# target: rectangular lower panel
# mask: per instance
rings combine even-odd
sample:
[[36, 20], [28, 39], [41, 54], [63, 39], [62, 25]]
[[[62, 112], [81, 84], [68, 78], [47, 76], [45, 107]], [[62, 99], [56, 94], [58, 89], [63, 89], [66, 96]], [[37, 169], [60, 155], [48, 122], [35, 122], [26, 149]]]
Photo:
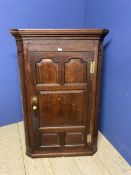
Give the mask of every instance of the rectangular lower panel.
[[82, 146], [86, 145], [86, 143], [84, 139], [85, 137], [83, 136], [85, 136], [83, 132], [61, 131], [61, 132], [56, 130], [56, 132], [50, 132], [52, 131], [48, 132], [50, 131], [46, 132], [43, 130], [40, 135], [41, 137], [41, 143], [40, 147], [46, 148], [50, 148], [50, 147], [54, 148], [59, 147], [63, 148], [66, 147], [75, 147]]
[[59, 135], [56, 133], [53, 133], [49, 134], [41, 134], [41, 146], [50, 147], [58, 147], [59, 145]]
[[76, 146], [77, 145], [84, 144], [84, 134], [80, 132], [67, 132], [65, 136], [65, 145], [72, 145]]

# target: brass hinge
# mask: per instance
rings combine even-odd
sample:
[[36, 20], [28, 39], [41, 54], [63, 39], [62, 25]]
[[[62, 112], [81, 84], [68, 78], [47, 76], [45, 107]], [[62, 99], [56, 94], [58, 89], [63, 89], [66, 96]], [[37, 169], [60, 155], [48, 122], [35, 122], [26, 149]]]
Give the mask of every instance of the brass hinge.
[[90, 74], [94, 74], [95, 72], [95, 61], [91, 61], [90, 64]]
[[91, 134], [87, 134], [87, 143], [91, 143], [91, 138], [92, 140], [91, 135]]

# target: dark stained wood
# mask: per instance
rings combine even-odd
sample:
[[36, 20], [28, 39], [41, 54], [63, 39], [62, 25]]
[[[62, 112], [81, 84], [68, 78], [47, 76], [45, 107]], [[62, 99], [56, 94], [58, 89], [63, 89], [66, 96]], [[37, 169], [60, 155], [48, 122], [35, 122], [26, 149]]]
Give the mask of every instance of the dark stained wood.
[[42, 134], [41, 139], [41, 147], [50, 147], [48, 146], [56, 147], [60, 146], [59, 139], [59, 135], [57, 133], [53, 133], [51, 134]]
[[37, 84], [42, 83], [58, 83], [58, 64], [57, 64], [51, 59], [44, 59], [44, 58], [38, 63], [36, 63], [36, 76], [37, 76], [36, 80]]
[[77, 145], [83, 144], [84, 146], [84, 133], [78, 132], [68, 132], [66, 133], [65, 144], [66, 146], [69, 145], [67, 146], [71, 145], [76, 144], [74, 145], [79, 144]]
[[[54, 29], [56, 30], [50, 29], [12, 29], [11, 32], [16, 39], [18, 51], [19, 66], [20, 70], [21, 86], [25, 127], [26, 141], [26, 153], [31, 157], [44, 157], [67, 156], [92, 155], [96, 152], [97, 148], [98, 119], [99, 111], [100, 76], [100, 72], [102, 55], [102, 42], [105, 36], [108, 32], [108, 30], [102, 29], [97, 30], [95, 29], [90, 30], [84, 29]], [[95, 69], [94, 73], [90, 73], [90, 65], [92, 61], [95, 62]]]
[[108, 30], [104, 29], [98, 29], [100, 30], [96, 29], [12, 29], [10, 30], [12, 34], [12, 35], [16, 37], [17, 39], [21, 39], [22, 36], [23, 39], [27, 38], [32, 37], [30, 38], [39, 37], [47, 37], [45, 38], [50, 37], [48, 38], [53, 37], [77, 37], [75, 38], [80, 37], [88, 37], [92, 38], [91, 37], [95, 39], [95, 37], [104, 38], [104, 37], [108, 32]]
[[[84, 96], [84, 93], [86, 93], [82, 90], [67, 90], [69, 91], [63, 90], [65, 91], [46, 91], [40, 92], [39, 96], [38, 94], [39, 102], [39, 113], [40, 123], [40, 127], [47, 126], [53, 127], [60, 126], [76, 126], [83, 125], [85, 115], [84, 106], [86, 103]], [[53, 107], [54, 105], [54, 109]]]
[[86, 82], [87, 78], [87, 76], [86, 71], [87, 73], [86, 67], [86, 63], [85, 63], [79, 59], [77, 59], [73, 58], [69, 60], [65, 65], [65, 82], [68, 83], [73, 83], [82, 82]]

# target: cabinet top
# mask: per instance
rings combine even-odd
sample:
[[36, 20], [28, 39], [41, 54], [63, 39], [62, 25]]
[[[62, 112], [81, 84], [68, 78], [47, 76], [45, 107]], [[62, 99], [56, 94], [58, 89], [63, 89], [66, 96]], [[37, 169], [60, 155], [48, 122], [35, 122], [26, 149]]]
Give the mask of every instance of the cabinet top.
[[95, 37], [103, 37], [108, 34], [109, 31], [105, 29], [11, 29], [10, 32], [15, 38], [20, 37], [43, 37], [41, 36], [46, 37], [68, 37], [72, 36], [79, 37], [85, 36], [84, 37], [88, 36]]

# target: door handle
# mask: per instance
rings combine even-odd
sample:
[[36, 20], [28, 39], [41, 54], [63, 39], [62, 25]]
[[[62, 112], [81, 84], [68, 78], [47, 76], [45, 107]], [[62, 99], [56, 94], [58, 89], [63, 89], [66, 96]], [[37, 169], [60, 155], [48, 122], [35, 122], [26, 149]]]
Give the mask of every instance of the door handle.
[[32, 108], [35, 112], [38, 108], [37, 106], [33, 106]]
[[35, 95], [32, 99], [33, 104], [32, 108], [35, 112], [38, 108], [37, 105], [37, 97]]
[[34, 103], [37, 103], [37, 97], [35, 95], [32, 99], [33, 104]]

